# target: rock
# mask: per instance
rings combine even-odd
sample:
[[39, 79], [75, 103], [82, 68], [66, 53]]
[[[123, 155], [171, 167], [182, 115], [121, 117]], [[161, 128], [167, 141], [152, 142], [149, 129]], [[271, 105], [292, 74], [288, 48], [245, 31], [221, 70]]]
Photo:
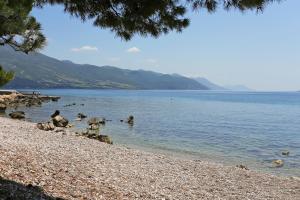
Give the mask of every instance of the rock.
[[125, 121], [121, 119], [120, 122], [124, 122]]
[[105, 124], [105, 120], [106, 122], [105, 118], [100, 118], [94, 117], [90, 119], [89, 118], [88, 123], [89, 125], [96, 124]]
[[71, 128], [75, 126], [72, 124], [68, 124], [64, 127], [67, 128]]
[[134, 123], [134, 116], [130, 115], [127, 120], [127, 123], [131, 125], [135, 124]]
[[9, 116], [13, 119], [24, 119], [25, 117], [25, 113], [22, 111], [16, 111], [9, 114]]
[[54, 132], [59, 133], [65, 133], [67, 131], [63, 128], [58, 128], [54, 130], [56, 131]]
[[89, 130], [99, 130], [100, 127], [99, 124], [93, 124], [89, 125]]
[[250, 170], [244, 165], [236, 165], [236, 167], [246, 170]]
[[87, 116], [82, 113], [78, 113], [77, 117], [81, 119], [87, 118]]
[[48, 131], [56, 129], [55, 128], [55, 127], [53, 123], [51, 122], [48, 122], [44, 123], [38, 123], [37, 126], [40, 130]]
[[272, 162], [275, 167], [282, 167], [284, 165], [284, 161], [279, 159], [277, 160], [273, 160]]
[[5, 111], [7, 107], [4, 103], [0, 103], [0, 113], [3, 112], [1, 113], [5, 112]]
[[290, 153], [289, 151], [282, 151], [282, 155], [288, 156]]
[[51, 116], [51, 118], [53, 118], [59, 115], [60, 115], [60, 111], [58, 110], [56, 110]]
[[66, 127], [68, 125], [69, 121], [63, 117], [59, 115], [55, 116], [52, 120], [53, 120], [53, 124], [57, 127]]
[[109, 144], [113, 144], [113, 142], [109, 136], [105, 135], [99, 135], [98, 138], [99, 141]]

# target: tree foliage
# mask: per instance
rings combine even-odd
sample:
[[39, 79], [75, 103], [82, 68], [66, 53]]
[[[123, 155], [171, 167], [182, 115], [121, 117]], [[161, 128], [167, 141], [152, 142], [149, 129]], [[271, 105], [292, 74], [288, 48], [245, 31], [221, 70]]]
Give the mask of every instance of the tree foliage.
[[16, 50], [25, 52], [26, 53], [42, 48], [45, 43], [45, 38], [41, 32], [41, 25], [37, 22], [35, 18], [29, 15], [31, 11], [34, 4], [34, 0], [0, 0], [0, 45], [8, 45], [12, 47]]
[[97, 27], [109, 29], [118, 36], [126, 40], [130, 39], [137, 34], [144, 36], [149, 35], [155, 37], [165, 34], [171, 31], [175, 31], [180, 32], [189, 25], [189, 19], [185, 17], [187, 11], [191, 6], [194, 10], [205, 9], [210, 12], [214, 12], [219, 8], [229, 9], [234, 8], [243, 11], [249, 9], [261, 10], [269, 4], [275, 1], [282, 1], [280, 0], [0, 0], [0, 45], [8, 44], [16, 49], [27, 53], [42, 48], [45, 44], [45, 38], [41, 32], [41, 26], [34, 17], [30, 16], [30, 12], [34, 6], [42, 8], [47, 4], [52, 5], [58, 4], [63, 6], [66, 13], [79, 18], [83, 21], [89, 20], [93, 20], [93, 24]]
[[1, 65], [0, 68], [0, 87], [4, 86], [6, 84], [14, 78], [14, 73], [10, 71], [8, 72], [6, 72], [2, 67]]

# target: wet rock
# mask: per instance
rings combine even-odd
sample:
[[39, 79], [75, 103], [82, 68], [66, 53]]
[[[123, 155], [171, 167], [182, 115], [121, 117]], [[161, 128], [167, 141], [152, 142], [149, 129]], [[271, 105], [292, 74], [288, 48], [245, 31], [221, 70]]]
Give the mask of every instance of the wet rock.
[[21, 111], [16, 111], [9, 114], [9, 116], [13, 119], [24, 119], [25, 117], [25, 112]]
[[5, 111], [7, 107], [5, 104], [0, 102], [0, 113], [3, 112], [1, 113], [5, 112]]
[[53, 123], [56, 127], [66, 127], [68, 125], [69, 121], [65, 118], [60, 115], [55, 116], [53, 119], [52, 117]]
[[290, 152], [288, 151], [282, 151], [282, 155], [289, 156]]
[[130, 115], [127, 120], [127, 123], [131, 125], [135, 124], [134, 123], [134, 116]]
[[100, 128], [99, 124], [93, 124], [89, 125], [89, 130], [99, 130]]
[[75, 103], [71, 103], [73, 104], [68, 104], [63, 107], [66, 107], [75, 106], [77, 104]]
[[236, 165], [236, 167], [241, 169], [248, 170], [250, 170], [246, 167], [248, 166], [242, 165]]
[[272, 163], [274, 166], [275, 167], [283, 167], [284, 163], [284, 161], [279, 159], [277, 160], [273, 160]]
[[55, 128], [54, 124], [51, 122], [47, 122], [45, 123], [38, 123], [37, 126], [40, 130], [49, 131], [56, 129]]
[[60, 111], [58, 110], [56, 110], [51, 116], [51, 118], [53, 118], [59, 115], [60, 115]]
[[67, 128], [71, 128], [75, 126], [72, 124], [68, 124], [64, 127]]
[[88, 117], [82, 113], [78, 113], [77, 117], [79, 118], [77, 119], [83, 119]]
[[113, 142], [109, 136], [105, 135], [99, 135], [98, 138], [99, 141], [109, 144], [113, 144]]
[[88, 138], [97, 140], [101, 142], [103, 142], [109, 144], [113, 144], [113, 142], [109, 136], [105, 135], [101, 135], [93, 133], [90, 133], [86, 135]]
[[105, 118], [101, 118], [93, 117], [94, 118], [90, 118], [88, 121], [89, 126], [90, 125], [95, 124], [99, 124], [97, 125], [101, 124], [105, 124], [106, 121]]

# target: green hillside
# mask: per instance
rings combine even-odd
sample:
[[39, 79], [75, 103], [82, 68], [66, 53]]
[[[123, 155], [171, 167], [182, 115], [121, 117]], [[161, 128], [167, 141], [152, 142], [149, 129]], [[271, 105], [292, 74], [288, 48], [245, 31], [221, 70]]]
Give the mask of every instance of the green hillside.
[[208, 89], [207, 87], [194, 80], [182, 76], [157, 73], [149, 71], [120, 69], [120, 68], [108, 66], [104, 66], [100, 67], [91, 65], [85, 65], [75, 64], [69, 61], [61, 61], [44, 55], [39, 53], [32, 53], [28, 55], [20, 52], [16, 52], [8, 47], [0, 47], [0, 64], [7, 70], [11, 70], [15, 71], [16, 75], [15, 79], [5, 87], [8, 88], [74, 88], [115, 89], [172, 89], [185, 90], [189, 89], [200, 90]]

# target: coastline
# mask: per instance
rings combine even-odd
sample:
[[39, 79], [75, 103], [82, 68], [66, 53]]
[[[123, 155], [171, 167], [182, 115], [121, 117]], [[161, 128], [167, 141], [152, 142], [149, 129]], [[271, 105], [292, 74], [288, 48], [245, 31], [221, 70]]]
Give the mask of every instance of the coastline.
[[0, 174], [1, 180], [8, 180], [24, 186], [25, 190], [38, 187], [43, 190], [43, 195], [49, 197], [65, 199], [296, 199], [300, 197], [300, 179], [296, 177], [281, 177], [238, 168], [233, 166], [224, 166], [220, 164], [202, 161], [185, 160], [155, 153], [151, 153], [115, 145], [110, 145], [94, 140], [77, 136], [69, 130], [65, 134], [53, 131], [42, 131], [36, 128], [36, 124], [30, 122], [20, 121], [0, 117]]

